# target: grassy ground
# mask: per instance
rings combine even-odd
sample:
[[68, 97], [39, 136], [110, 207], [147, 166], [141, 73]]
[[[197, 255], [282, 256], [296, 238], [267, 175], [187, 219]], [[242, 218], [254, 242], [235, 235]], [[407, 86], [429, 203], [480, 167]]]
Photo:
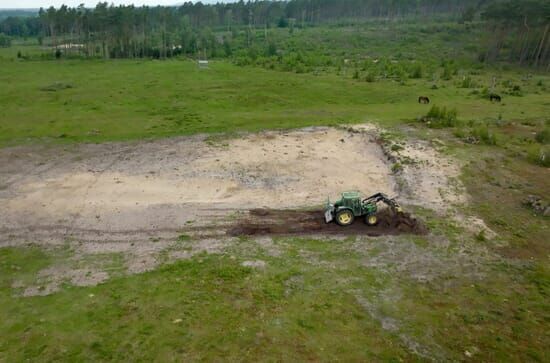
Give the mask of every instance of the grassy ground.
[[[446, 234], [446, 222], [442, 221], [432, 237], [324, 240], [278, 238], [267, 248], [247, 239], [229, 244], [224, 255], [201, 255], [139, 275], [113, 278], [99, 286], [79, 288], [66, 284], [60, 292], [44, 297], [20, 297], [22, 286], [36, 277], [39, 270], [67, 257], [67, 250], [44, 250], [36, 248], [6, 248], [0, 250], [0, 331], [0, 356], [11, 361], [36, 360], [197, 360], [370, 361], [463, 360], [469, 358], [486, 361], [543, 361], [548, 357], [547, 311], [545, 304], [549, 286], [544, 282], [548, 272], [544, 264], [532, 266], [481, 256], [484, 245], [462, 236], [453, 247], [438, 246], [438, 234]], [[264, 268], [243, 267], [242, 261], [265, 261]]]
[[[417, 104], [418, 95], [427, 95], [438, 105], [457, 109], [461, 118], [496, 118], [500, 115], [510, 118], [534, 119], [545, 117], [550, 109], [545, 92], [535, 85], [540, 78], [549, 83], [548, 77], [538, 76], [522, 85], [526, 93], [521, 97], [505, 97], [503, 104], [492, 104], [477, 95], [472, 95], [472, 89], [454, 87], [456, 81], [438, 81], [439, 89], [430, 89], [434, 82], [426, 79], [408, 80], [404, 85], [390, 80], [370, 83], [335, 74], [319, 75], [275, 72], [249, 67], [238, 67], [222, 62], [214, 62], [208, 70], [199, 70], [194, 63], [187, 61], [84, 61], [80, 60], [56, 61], [21, 61], [5, 59], [0, 61], [2, 67], [0, 97], [2, 112], [0, 120], [0, 145], [35, 142], [39, 139], [54, 141], [89, 141], [94, 142], [201, 133], [270, 129], [371, 121], [393, 124], [425, 114], [429, 107]], [[489, 85], [492, 72], [477, 76], [480, 85]], [[499, 78], [519, 81], [519, 73], [499, 73]]]

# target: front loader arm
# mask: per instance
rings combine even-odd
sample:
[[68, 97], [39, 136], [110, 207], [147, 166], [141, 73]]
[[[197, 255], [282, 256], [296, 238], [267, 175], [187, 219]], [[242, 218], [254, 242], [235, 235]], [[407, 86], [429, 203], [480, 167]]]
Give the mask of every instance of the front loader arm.
[[386, 194], [382, 193], [377, 193], [363, 200], [363, 203], [373, 203], [375, 204], [379, 202], [382, 202], [389, 206], [395, 213], [402, 213], [403, 211], [402, 207], [399, 204], [395, 199], [396, 198], [389, 198]]

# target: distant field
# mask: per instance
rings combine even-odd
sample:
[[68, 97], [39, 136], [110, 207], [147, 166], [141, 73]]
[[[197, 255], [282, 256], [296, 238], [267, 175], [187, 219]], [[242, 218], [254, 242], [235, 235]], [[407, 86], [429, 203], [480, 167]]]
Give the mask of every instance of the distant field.
[[[415, 119], [425, 114], [430, 107], [416, 103], [419, 95], [429, 96], [433, 104], [456, 108], [460, 119], [496, 119], [500, 116], [509, 119], [539, 119], [548, 116], [550, 105], [546, 94], [536, 82], [550, 83], [550, 77], [536, 75], [527, 82], [521, 82], [521, 73], [488, 71], [473, 76], [481, 88], [490, 86], [492, 76], [520, 84], [526, 92], [523, 97], [505, 96], [502, 104], [493, 104], [477, 95], [471, 95], [472, 89], [455, 87], [461, 81], [459, 76], [449, 81], [434, 81], [427, 79], [411, 79], [402, 84], [391, 79], [371, 83], [352, 79], [352, 73], [314, 75], [269, 71], [253, 67], [238, 67], [222, 61], [213, 61], [208, 69], [199, 70], [194, 62], [183, 60], [155, 61], [135, 61], [131, 60], [99, 61], [66, 60], [56, 61], [16, 61], [13, 47], [0, 51], [1, 74], [0, 103], [2, 107], [0, 122], [0, 145], [36, 142], [38, 138], [47, 141], [89, 141], [93, 142], [203, 133], [299, 127], [373, 121], [389, 124]], [[435, 83], [439, 89], [431, 89]]]

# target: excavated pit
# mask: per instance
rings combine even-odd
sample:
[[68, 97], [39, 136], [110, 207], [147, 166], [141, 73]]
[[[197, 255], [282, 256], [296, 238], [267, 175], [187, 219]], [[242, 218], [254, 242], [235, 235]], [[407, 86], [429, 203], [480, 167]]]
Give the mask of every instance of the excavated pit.
[[228, 229], [227, 234], [233, 236], [283, 235], [319, 234], [324, 235], [364, 235], [373, 236], [407, 234], [415, 234], [420, 235], [427, 234], [428, 230], [425, 224], [408, 213], [395, 214], [386, 209], [379, 213], [379, 223], [375, 226], [369, 226], [365, 224], [363, 218], [356, 218], [352, 226], [342, 227], [333, 222], [326, 224], [324, 218], [324, 212], [320, 210], [301, 211], [297, 210], [253, 209], [242, 219]]

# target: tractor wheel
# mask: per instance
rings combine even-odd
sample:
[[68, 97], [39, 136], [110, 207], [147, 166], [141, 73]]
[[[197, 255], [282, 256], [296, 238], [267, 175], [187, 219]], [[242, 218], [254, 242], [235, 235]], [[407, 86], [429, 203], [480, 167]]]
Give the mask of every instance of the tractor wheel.
[[374, 214], [373, 214], [365, 217], [365, 223], [369, 226], [373, 226], [377, 225], [379, 221], [377, 216]]
[[352, 211], [347, 209], [345, 210], [339, 211], [336, 215], [336, 222], [341, 226], [347, 226], [351, 225], [354, 221], [354, 215]]

